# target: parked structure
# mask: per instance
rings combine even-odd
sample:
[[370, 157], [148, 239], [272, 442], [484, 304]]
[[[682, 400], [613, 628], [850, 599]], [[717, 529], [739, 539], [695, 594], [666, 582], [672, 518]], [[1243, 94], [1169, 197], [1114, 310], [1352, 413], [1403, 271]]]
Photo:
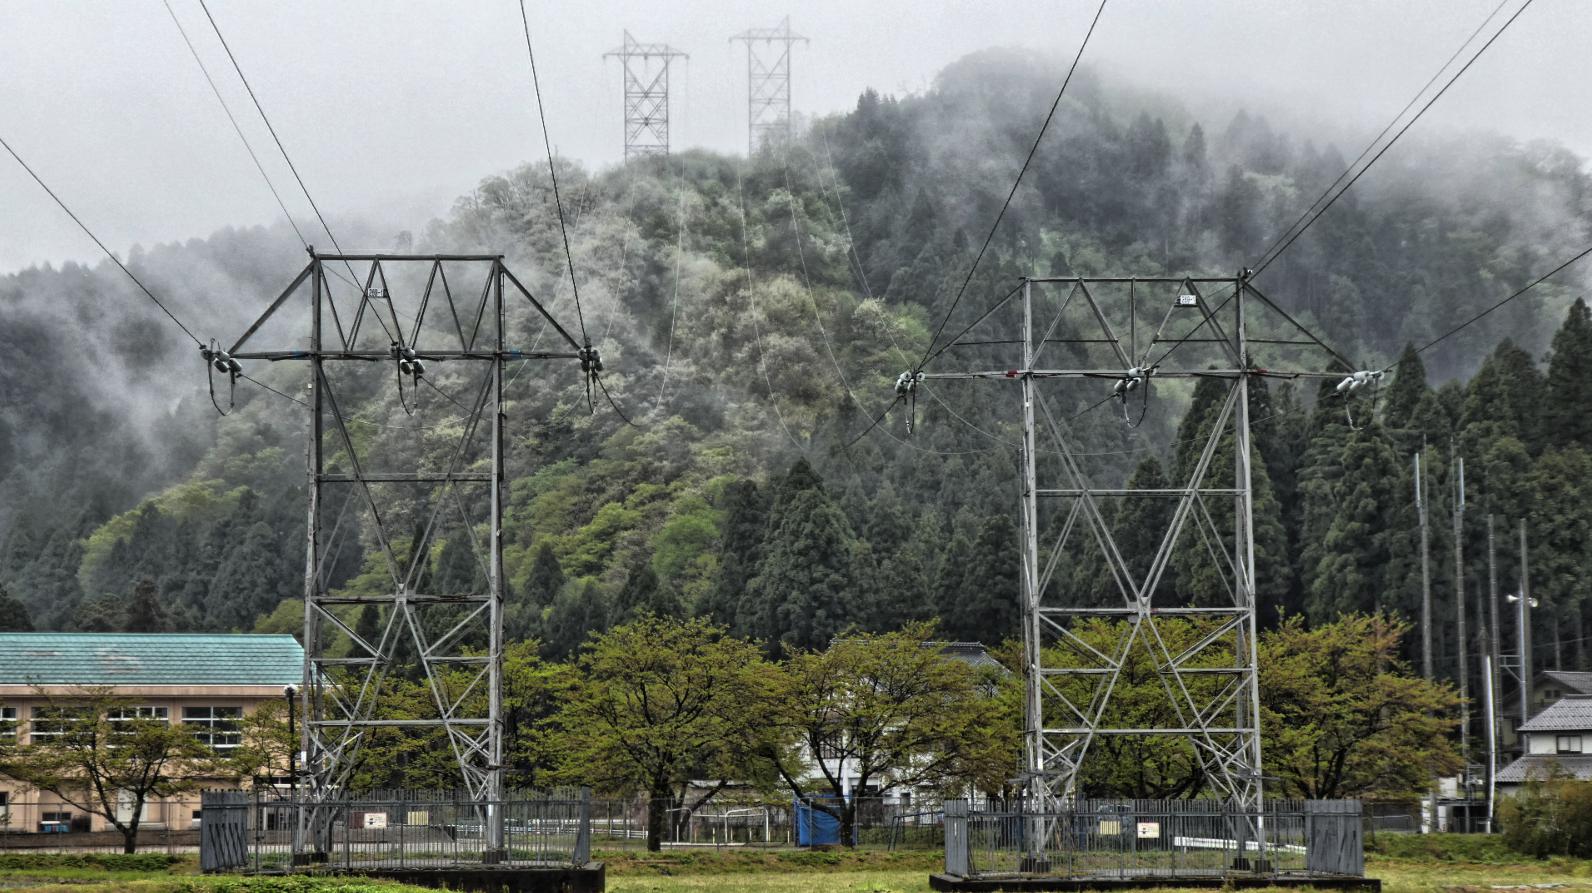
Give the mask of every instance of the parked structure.
[[[42, 745], [54, 731], [45, 709], [52, 703], [104, 694], [126, 700], [137, 718], [155, 718], [190, 726], [200, 740], [223, 753], [242, 744], [242, 719], [264, 702], [282, 700], [285, 686], [298, 685], [303, 675], [303, 650], [290, 635], [87, 633], [0, 633], [0, 745]], [[104, 817], [87, 815], [48, 792], [36, 790], [0, 774], [0, 832], [104, 831], [111, 825]], [[150, 830], [177, 830], [171, 826], [191, 827], [197, 818], [197, 803], [146, 802], [141, 825]], [[205, 779], [206, 788], [241, 788], [246, 780], [239, 778]]]

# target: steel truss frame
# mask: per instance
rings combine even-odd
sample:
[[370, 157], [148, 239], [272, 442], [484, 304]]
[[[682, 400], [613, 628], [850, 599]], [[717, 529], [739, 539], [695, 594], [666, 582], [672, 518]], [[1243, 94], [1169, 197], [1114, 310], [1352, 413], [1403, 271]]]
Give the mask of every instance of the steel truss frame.
[[[504, 507], [505, 361], [580, 358], [580, 346], [505, 266], [501, 255], [320, 255], [312, 250], [309, 264], [229, 349], [235, 360], [304, 360], [310, 364], [307, 543], [304, 580], [304, 671], [300, 690], [302, 774], [294, 852], [322, 851], [332, 815], [327, 804], [343, 796], [369, 732], [382, 728], [443, 728], [468, 796], [481, 804], [489, 860], [504, 856], [503, 798], [504, 726], [502, 707], [503, 609], [502, 519]], [[404, 371], [403, 361], [469, 363], [485, 371], [466, 404], [431, 385], [465, 412], [457, 420], [462, 431], [443, 468], [373, 472], [360, 458], [372, 441], [354, 434], [329, 367], [340, 362], [371, 363], [385, 360], [399, 365], [399, 382], [408, 374], [417, 394], [424, 372]], [[391, 582], [391, 593], [379, 595], [333, 595], [327, 586], [337, 540], [354, 504], [360, 505]], [[487, 590], [459, 595], [422, 592], [419, 588], [428, 554], [448, 523], [456, 523], [468, 539]], [[405, 719], [376, 716], [382, 685], [406, 648], [416, 657], [436, 711], [435, 717]], [[567, 351], [521, 351], [507, 348], [505, 291], [517, 291], [571, 349]], [[402, 562], [393, 548], [395, 533], [375, 486], [414, 486], [430, 503], [425, 522]], [[294, 298], [309, 298], [309, 349], [248, 349], [249, 341]], [[399, 310], [387, 285], [389, 267], [426, 264], [426, 284], [411, 312]], [[326, 264], [368, 264], [355, 307], [333, 299]], [[334, 609], [351, 605], [379, 605], [387, 610], [374, 642], [359, 634]], [[446, 265], [484, 273], [479, 290], [455, 294]], [[349, 491], [328, 528], [328, 494], [338, 489]], [[486, 517], [474, 517], [469, 506], [485, 499]], [[347, 656], [332, 657], [333, 642], [347, 643]], [[484, 421], [489, 429], [484, 456], [478, 437]], [[426, 330], [427, 312], [439, 315], [448, 314]], [[369, 343], [380, 338], [391, 342], [385, 351]]]
[[[1258, 815], [1264, 796], [1256, 655], [1256, 601], [1267, 593], [1257, 593], [1253, 537], [1249, 381], [1260, 376], [1302, 379], [1342, 378], [1352, 366], [1253, 287], [1245, 274], [1224, 278], [1029, 278], [1022, 284], [1022, 362], [1018, 369], [922, 373], [922, 380], [990, 379], [1016, 382], [1022, 403], [1021, 496], [1021, 579], [1026, 670], [1025, 767], [1032, 812], [1054, 813], [1079, 796], [1079, 775], [1096, 740], [1105, 736], [1176, 736], [1188, 739], [1211, 785], [1222, 798]], [[1142, 377], [1128, 393], [1161, 379], [1215, 378], [1229, 384], [1191, 471], [1177, 486], [1154, 489], [1096, 486], [1086, 475], [1067, 415], [1059, 414], [1042, 384], [1093, 379], [1126, 383], [1137, 373]], [[1175, 499], [1177, 503], [1147, 570], [1130, 568], [1101, 507], [1104, 500], [1126, 497]], [[1116, 686], [1135, 646], [1147, 649], [1176, 722], [1152, 727], [1122, 727], [1109, 718]], [[1156, 604], [1155, 600], [1178, 544], [1191, 530], [1228, 596], [1223, 604]], [[1065, 603], [1052, 585], [1085, 551], [1073, 537], [1086, 537], [1107, 566], [1104, 605]], [[1047, 345], [1057, 341], [1106, 346], [1118, 368], [1045, 368], [1039, 362]], [[1338, 370], [1260, 368], [1251, 352], [1255, 343], [1295, 345], [1305, 352], [1324, 351]], [[1141, 346], [1138, 315], [1143, 291], [1159, 289], [1172, 305], [1154, 336]], [[1058, 285], [1071, 290], [1042, 336], [1035, 327], [1035, 285]], [[1294, 340], [1250, 340], [1251, 312], [1270, 313], [1306, 337]], [[1173, 368], [1164, 364], [1189, 343], [1218, 346], [1221, 357], [1215, 368]], [[1232, 486], [1215, 486], [1207, 481], [1221, 444], [1231, 438], [1235, 465]], [[1118, 640], [1102, 649], [1079, 635], [1079, 625], [1091, 621], [1114, 622]], [[1162, 631], [1172, 617], [1197, 625], [1194, 642], [1173, 644]], [[1082, 299], [1084, 325], [1058, 329], [1073, 299]], [[1193, 315], [1181, 337], [1164, 333], [1180, 308]], [[1040, 454], [1059, 472], [1060, 486], [1040, 484]], [[1213, 505], [1231, 505], [1231, 536], [1224, 536]], [[1041, 505], [1056, 504], [1059, 524], [1041, 524]], [[1127, 308], [1103, 299], [1126, 284]], [[1030, 832], [1038, 848], [1052, 829], [1035, 828]], [[1114, 316], [1130, 335], [1125, 340], [1110, 321]], [[1165, 353], [1151, 361], [1159, 344]]]
[[689, 59], [689, 55], [665, 43], [640, 43], [625, 29], [621, 48], [604, 53], [604, 58], [617, 58], [622, 61], [624, 84], [624, 156], [627, 163], [632, 157], [667, 156], [670, 150], [670, 117], [669, 80], [671, 65], [676, 58]]
[[792, 137], [790, 78], [791, 46], [798, 41], [809, 43], [808, 38], [791, 32], [789, 17], [785, 16], [777, 27], [748, 29], [730, 39], [746, 43], [748, 58], [748, 150], [751, 155], [768, 146], [785, 147]]

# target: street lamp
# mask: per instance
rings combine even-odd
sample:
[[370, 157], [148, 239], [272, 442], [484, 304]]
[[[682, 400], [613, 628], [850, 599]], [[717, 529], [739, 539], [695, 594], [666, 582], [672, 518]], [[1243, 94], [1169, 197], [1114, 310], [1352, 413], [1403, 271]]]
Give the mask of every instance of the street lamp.
[[1519, 669], [1521, 725], [1530, 719], [1531, 668], [1531, 634], [1528, 608], [1533, 609], [1539, 607], [1539, 599], [1529, 596], [1523, 597], [1519, 594], [1506, 594], [1505, 599], [1508, 603], [1517, 604], [1517, 642], [1520, 654]]

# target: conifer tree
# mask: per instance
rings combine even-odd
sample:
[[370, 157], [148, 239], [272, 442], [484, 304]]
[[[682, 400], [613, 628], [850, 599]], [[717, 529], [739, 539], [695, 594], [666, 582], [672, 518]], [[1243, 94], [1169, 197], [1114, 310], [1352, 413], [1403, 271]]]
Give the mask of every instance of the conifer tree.
[[524, 598], [527, 604], [540, 608], [551, 604], [565, 584], [565, 575], [551, 543], [545, 541], [538, 547], [534, 556], [531, 570], [523, 592]]
[[1547, 439], [1555, 445], [1575, 445], [1587, 450], [1592, 450], [1592, 389], [1592, 314], [1584, 298], [1577, 298], [1553, 340], [1546, 381], [1546, 398], [1543, 415]]
[[259, 617], [269, 613], [283, 598], [293, 595], [301, 584], [290, 571], [289, 557], [283, 554], [277, 535], [264, 521], [257, 521], [244, 530], [223, 556], [210, 586], [211, 593], [204, 621], [208, 629], [247, 629]]
[[25, 606], [18, 600], [11, 596], [7, 588], [0, 584], [0, 632], [28, 632], [34, 629], [31, 618]]
[[606, 629], [607, 604], [601, 590], [593, 580], [587, 579], [565, 587], [555, 599], [549, 610], [542, 638], [542, 652], [544, 657], [555, 660], [567, 659], [576, 653], [591, 633]]
[[126, 632], [151, 633], [167, 631], [168, 625], [165, 611], [160, 601], [159, 593], [153, 581], [144, 578], [135, 585], [132, 596], [127, 605], [121, 628]]
[[848, 519], [824, 490], [822, 481], [805, 460], [799, 460], [781, 483], [769, 519], [756, 575], [750, 582], [738, 614], [738, 624], [777, 652], [792, 648], [821, 648], [849, 625], [852, 618], [864, 613], [853, 570], [854, 534]]
[[1488, 357], [1466, 387], [1461, 420], [1461, 451], [1468, 457], [1480, 456], [1486, 442], [1502, 435], [1519, 439], [1533, 455], [1539, 451], [1543, 409], [1544, 379], [1530, 355], [1506, 339]]
[[662, 587], [650, 561], [643, 559], [633, 565], [623, 586], [614, 598], [607, 622], [608, 627], [620, 626], [631, 622], [644, 615], [650, 615], [661, 618], [679, 617], [683, 612], [677, 595], [666, 587]]
[[1017, 547], [1017, 530], [1008, 514], [994, 514], [985, 519], [973, 544], [970, 559], [961, 568], [960, 596], [942, 616], [942, 628], [946, 635], [955, 640], [981, 642], [989, 646], [1021, 636], [1022, 596], [1020, 582], [1020, 557]]
[[[1587, 568], [1592, 568], [1592, 455], [1578, 446], [1545, 452], [1530, 472], [1528, 487], [1531, 499], [1528, 521], [1532, 594], [1546, 610], [1533, 611], [1534, 629], [1541, 629], [1537, 642], [1544, 643], [1570, 641], [1576, 668], [1592, 667], [1592, 649], [1587, 640], [1592, 634], [1592, 593], [1586, 585]], [[1513, 543], [1513, 525], [1500, 532], [1505, 543]], [[1505, 547], [1499, 550], [1505, 554], [1516, 550]]]
[[[1312, 550], [1314, 564], [1306, 568], [1306, 615], [1312, 623], [1325, 623], [1349, 613], [1372, 613], [1393, 606], [1386, 603], [1396, 569], [1392, 547], [1397, 529], [1395, 506], [1400, 503], [1389, 495], [1403, 492], [1402, 468], [1385, 434], [1375, 426], [1351, 432], [1341, 454], [1341, 477], [1327, 494], [1330, 506], [1326, 531], [1320, 546]], [[1411, 556], [1401, 554], [1398, 558], [1407, 565]]]
[[[1175, 509], [1175, 501], [1161, 496], [1118, 499], [1113, 520], [1113, 534], [1124, 561], [1138, 583], [1143, 586], [1154, 556], [1160, 546]], [[1159, 461], [1153, 455], [1141, 460], [1129, 480], [1129, 489], [1161, 489], [1169, 485]], [[1172, 574], [1169, 568], [1152, 594], [1153, 603], [1162, 604], [1173, 595]]]
[[698, 611], [713, 622], [736, 630], [737, 634], [747, 634], [737, 623], [737, 608], [756, 569], [759, 548], [766, 523], [766, 512], [763, 495], [754, 481], [742, 479], [727, 485], [722, 498], [725, 516], [721, 546], [718, 578]]

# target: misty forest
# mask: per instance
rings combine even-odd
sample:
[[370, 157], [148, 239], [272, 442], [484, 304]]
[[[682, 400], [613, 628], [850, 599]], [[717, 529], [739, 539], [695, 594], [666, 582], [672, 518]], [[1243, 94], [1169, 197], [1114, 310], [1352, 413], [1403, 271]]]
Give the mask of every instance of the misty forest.
[[[1037, 55], [990, 51], [956, 61], [919, 95], [862, 94], [849, 113], [812, 120], [790, 145], [745, 159], [696, 150], [596, 171], [558, 160], [585, 326], [602, 350], [613, 407], [568, 363], [525, 361], [508, 384], [507, 637], [562, 661], [592, 635], [648, 614], [707, 617], [777, 656], [933, 620], [935, 638], [995, 645], [1018, 636], [1018, 399], [1002, 382], [946, 382], [884, 415], [897, 376], [917, 363], [980, 243], [1060, 77], [1056, 62]], [[1592, 670], [1592, 592], [1581, 582], [1592, 556], [1592, 318], [1571, 276], [1546, 283], [1426, 352], [1415, 350], [1519, 288], [1588, 239], [1592, 191], [1584, 160], [1553, 144], [1432, 132], [1406, 141], [1256, 281], [1265, 293], [1366, 368], [1395, 367], [1375, 391], [1346, 398], [1310, 381], [1263, 380], [1250, 391], [1261, 624], [1319, 623], [1380, 610], [1417, 620], [1422, 588], [1412, 458], [1423, 453], [1433, 569], [1435, 663], [1445, 677], [1457, 667], [1453, 512], [1460, 457], [1466, 470], [1462, 585], [1472, 598], [1488, 587], [1487, 517], [1494, 516], [1499, 587], [1519, 587], [1519, 523], [1525, 523], [1539, 660], [1556, 667]], [[27, 269], [0, 279], [0, 629], [303, 631], [306, 411], [286, 398], [305, 391], [303, 364], [249, 364], [248, 374], [282, 393], [207, 376], [201, 356], [108, 263]], [[1230, 275], [1255, 259], [1346, 166], [1356, 148], [1270, 124], [1264, 108], [1202, 118], [1170, 98], [1116, 84], [1084, 68], [946, 331], [959, 332], [1026, 276]], [[390, 231], [380, 219], [338, 220], [344, 243], [382, 251], [496, 253], [562, 319], [574, 312], [547, 169], [534, 158], [513, 171], [480, 171], [479, 185], [421, 231]], [[303, 249], [285, 223], [130, 249], [123, 260], [205, 336], [229, 340], [249, 324], [304, 265]], [[1149, 485], [1185, 477], [1215, 404], [1206, 382], [1156, 384], [1135, 427], [1106, 396], [1110, 382], [1077, 389], [1074, 429], [1097, 483]], [[458, 409], [440, 394], [467, 391], [464, 371], [437, 362], [426, 373], [437, 387], [406, 403], [384, 364], [343, 411], [379, 466], [383, 450], [416, 450], [439, 466], [459, 436]], [[419, 591], [469, 592], [484, 584], [470, 529], [458, 524], [430, 541], [418, 533], [428, 507], [393, 490], [382, 509], [417, 533], [389, 544], [398, 557], [425, 541]], [[378, 544], [356, 510], [345, 518], [328, 571], [334, 592], [384, 592]], [[1153, 550], [1166, 503], [1120, 502], [1108, 518], [1128, 552]], [[989, 335], [940, 358], [953, 368], [1012, 368], [1015, 347]], [[1162, 585], [1169, 598], [1209, 599], [1211, 583], [1177, 555]], [[1061, 586], [1098, 599], [1101, 570], [1085, 548]], [[543, 343], [540, 318], [514, 316], [512, 343]], [[369, 604], [345, 618], [357, 630], [382, 623]], [[1009, 307], [991, 321], [1013, 332]]]

